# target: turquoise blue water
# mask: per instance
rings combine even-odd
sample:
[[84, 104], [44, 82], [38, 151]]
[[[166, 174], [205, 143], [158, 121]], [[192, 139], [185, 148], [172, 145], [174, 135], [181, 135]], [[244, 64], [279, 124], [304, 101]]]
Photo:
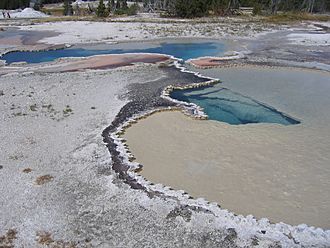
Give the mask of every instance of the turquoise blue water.
[[273, 108], [258, 102], [250, 98], [234, 92], [226, 88], [224, 88], [216, 84], [215, 86], [205, 87], [198, 89], [176, 90], [171, 93], [171, 97], [178, 100], [196, 104], [204, 108], [204, 112], [209, 116], [209, 119], [236, 125], [240, 124], [257, 123], [276, 123], [284, 125], [298, 124], [300, 122], [289, 117]]
[[[14, 52], [8, 53], [1, 57], [2, 60], [6, 60], [8, 64], [15, 62], [19, 62], [36, 63], [53, 61], [59, 58], [68, 57], [83, 57], [95, 55], [106, 54], [140, 53], [158, 53], [171, 55], [181, 59], [186, 60], [203, 56], [211, 56], [222, 55], [225, 50], [224, 44], [220, 42], [182, 42], [184, 43], [173, 42], [175, 43], [167, 42], [157, 44], [151, 43], [148, 49], [148, 43], [132, 43], [130, 48], [118, 48], [118, 46], [113, 46], [109, 45], [109, 49], [101, 49], [103, 50], [95, 49], [73, 48], [45, 51], [39, 51], [31, 52], [27, 51], [23, 52]], [[138, 47], [143, 45], [143, 49]]]

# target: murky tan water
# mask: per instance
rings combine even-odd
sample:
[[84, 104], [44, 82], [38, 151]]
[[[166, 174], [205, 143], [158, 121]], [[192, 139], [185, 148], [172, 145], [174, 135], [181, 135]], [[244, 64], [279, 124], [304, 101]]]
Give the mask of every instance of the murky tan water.
[[164, 112], [158, 113], [140, 121], [127, 130], [125, 138], [130, 149], [140, 163], [144, 165], [142, 175], [151, 181], [187, 191], [191, 195], [195, 197], [203, 197], [210, 201], [218, 202], [221, 206], [239, 214], [247, 215], [251, 214], [259, 218], [266, 217], [275, 222], [284, 222], [295, 225], [303, 223], [328, 229], [330, 225], [330, 167], [330, 134], [318, 129], [309, 129], [302, 125], [286, 126], [263, 124], [234, 126], [214, 121], [202, 121], [194, 120], [178, 112]]

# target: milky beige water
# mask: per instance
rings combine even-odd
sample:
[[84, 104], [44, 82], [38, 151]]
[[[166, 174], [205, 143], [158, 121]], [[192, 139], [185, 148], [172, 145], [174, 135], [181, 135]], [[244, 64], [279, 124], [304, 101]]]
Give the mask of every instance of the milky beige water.
[[[325, 228], [329, 228], [330, 213], [329, 146], [324, 146], [323, 138], [309, 139], [314, 133], [295, 126], [287, 127], [276, 125], [256, 125], [232, 126], [214, 121], [203, 121], [193, 120], [179, 112], [166, 112], [153, 115], [137, 123], [127, 130], [125, 137], [130, 150], [144, 167], [141, 173], [152, 182], [165, 184], [176, 189], [182, 189], [195, 197], [203, 197], [210, 201], [218, 202], [223, 207], [236, 213], [245, 215], [252, 214], [258, 218], [267, 217], [274, 222], [284, 222], [296, 225], [301, 223], [305, 223]], [[330, 134], [325, 138], [330, 140]]]
[[[237, 214], [247, 215], [252, 214], [258, 218], [267, 217], [273, 222], [283, 222], [294, 225], [303, 223], [328, 229], [330, 228], [330, 126], [325, 124], [329, 116], [327, 97], [322, 95], [322, 90], [315, 90], [304, 87], [286, 100], [298, 105], [306, 102], [306, 107], [297, 107], [295, 114], [302, 118], [302, 124], [289, 126], [285, 126], [273, 124], [231, 125], [215, 121], [209, 121], [194, 120], [178, 112], [168, 112], [158, 113], [140, 121], [128, 129], [124, 135], [130, 150], [140, 163], [144, 166], [141, 174], [151, 181], [184, 190], [194, 197], [203, 197], [210, 201], [218, 202], [222, 207], [230, 210]], [[317, 100], [323, 102], [319, 113], [313, 106], [318, 106]], [[327, 75], [320, 75], [320, 79], [327, 80]], [[308, 92], [309, 98], [305, 96], [300, 92]], [[283, 73], [283, 77], [288, 77], [290, 72]], [[300, 76], [307, 79], [303, 72]], [[287, 104], [284, 98], [281, 104]], [[327, 89], [323, 89], [324, 93], [328, 94]], [[313, 121], [313, 115], [318, 118]], [[320, 86], [315, 83], [313, 87]], [[312, 94], [317, 94], [317, 99]]]

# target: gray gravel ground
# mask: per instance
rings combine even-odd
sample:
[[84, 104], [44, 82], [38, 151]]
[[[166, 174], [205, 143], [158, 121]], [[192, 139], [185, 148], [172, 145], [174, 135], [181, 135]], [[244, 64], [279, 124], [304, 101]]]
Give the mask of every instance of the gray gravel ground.
[[126, 93], [128, 82], [135, 83], [135, 87], [145, 88], [153, 82], [170, 81], [170, 73], [153, 65], [109, 71], [49, 74], [16, 75], [1, 77], [1, 127], [0, 131], [1, 147], [1, 162], [0, 179], [1, 183], [0, 208], [0, 247], [92, 247], [242, 247], [253, 244], [276, 245], [276, 241], [259, 238], [243, 240], [237, 237], [236, 230], [229, 228], [216, 228], [216, 216], [211, 213], [182, 205], [177, 199], [156, 197], [150, 198], [143, 190], [134, 190], [120, 180], [111, 168], [111, 161], [101, 135], [103, 129], [109, 124], [126, 101], [117, 97]]
[[[238, 230], [218, 226], [219, 218], [211, 212], [203, 211], [184, 205], [174, 198], [155, 197], [151, 198], [142, 190], [134, 190], [124, 183], [111, 168], [112, 162], [107, 149], [103, 142], [102, 131], [112, 123], [120, 110], [129, 100], [134, 101], [124, 107], [135, 111], [153, 107], [160, 103], [158, 94], [165, 85], [173, 83], [175, 78], [183, 81], [173, 69], [160, 69], [155, 66], [140, 66], [128, 68], [105, 71], [67, 73], [12, 75], [0, 77], [0, 211], [0, 247], [233, 247], [280, 247], [279, 237], [272, 239], [263, 236], [263, 232], [257, 233], [255, 237], [243, 237], [237, 234]], [[286, 243], [298, 247], [303, 246], [289, 235]], [[258, 60], [265, 55], [256, 53], [256, 57], [250, 58]], [[277, 49], [268, 49], [275, 53]], [[154, 99], [150, 105], [144, 105]], [[128, 116], [123, 115], [123, 120]]]
[[[102, 140], [101, 132], [114, 118], [116, 114], [126, 101], [118, 99], [117, 95], [125, 93], [124, 87], [129, 83], [137, 83], [149, 81], [166, 76], [165, 72], [153, 66], [123, 69], [111, 71], [56, 74], [46, 75], [17, 75], [2, 77], [0, 87], [4, 94], [0, 97], [1, 105], [1, 165], [0, 176], [1, 186], [0, 203], [0, 247], [45, 247], [58, 247], [63, 243], [65, 248], [74, 244], [78, 247], [186, 247], [222, 246], [235, 247], [236, 233], [232, 230], [216, 230], [205, 224], [207, 219], [213, 220], [209, 214], [194, 213], [190, 210], [173, 211], [178, 205], [177, 201], [158, 198], [150, 199], [144, 192], [132, 189], [117, 178], [117, 176], [110, 168], [111, 163], [108, 152]], [[189, 220], [178, 215], [189, 214]], [[106, 168], [107, 174], [99, 173]]]

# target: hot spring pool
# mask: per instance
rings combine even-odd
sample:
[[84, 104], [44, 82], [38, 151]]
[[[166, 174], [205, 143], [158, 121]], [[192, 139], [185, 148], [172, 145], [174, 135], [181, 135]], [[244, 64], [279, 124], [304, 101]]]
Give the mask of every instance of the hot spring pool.
[[[221, 79], [223, 83], [209, 87], [186, 91], [172, 92], [180, 95], [175, 97], [195, 102], [204, 107], [206, 112], [213, 119], [222, 115], [230, 122], [264, 121], [278, 122], [286, 125], [263, 124], [259, 125], [229, 125], [219, 121], [209, 120], [195, 120], [175, 111], [160, 112], [140, 120], [125, 131], [123, 138], [128, 146], [129, 150], [143, 167], [140, 173], [151, 182], [165, 185], [178, 190], [183, 190], [196, 198], [201, 197], [219, 203], [221, 207], [237, 214], [247, 215], [251, 214], [257, 218], [267, 218], [272, 222], [283, 222], [293, 225], [305, 224], [330, 229], [330, 180], [330, 152], [330, 113], [330, 80], [329, 73], [324, 72], [289, 68], [234, 67], [209, 70], [201, 70], [201, 74]], [[299, 125], [287, 125], [296, 123], [274, 109], [265, 106], [261, 101], [304, 121]]]
[[0, 58], [8, 63], [8, 64], [16, 62], [38, 63], [54, 61], [59, 58], [70, 57], [84, 57], [96, 55], [107, 54], [141, 53], [157, 53], [170, 55], [183, 60], [205, 56], [212, 56], [223, 55], [225, 51], [225, 47], [224, 43], [217, 41], [203, 41], [205, 42], [197, 41], [168, 41], [164, 42], [139, 42], [123, 44], [108, 45], [100, 49], [96, 49], [92, 47], [80, 48], [75, 47], [71, 48], [45, 51], [20, 51], [7, 53]]

